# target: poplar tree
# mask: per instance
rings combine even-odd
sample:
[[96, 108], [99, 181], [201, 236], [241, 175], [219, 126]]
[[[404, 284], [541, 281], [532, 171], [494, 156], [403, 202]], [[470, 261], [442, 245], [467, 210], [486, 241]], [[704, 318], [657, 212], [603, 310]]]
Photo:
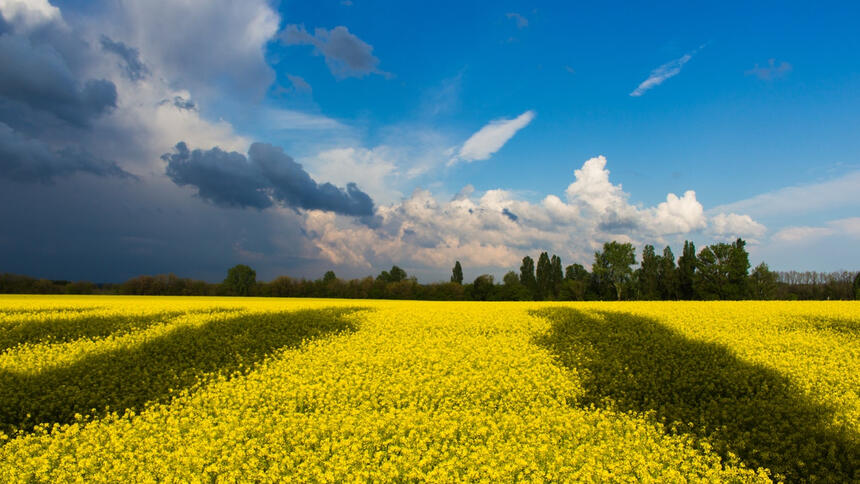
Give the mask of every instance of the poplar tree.
[[525, 256], [522, 261], [522, 264], [520, 268], [520, 281], [525, 288], [529, 291], [530, 296], [533, 300], [537, 291], [537, 283], [535, 275], [535, 267], [534, 260], [529, 256]]
[[658, 282], [660, 261], [655, 252], [653, 245], [645, 245], [643, 250], [640, 268], [636, 271], [637, 275], [638, 290], [640, 299], [649, 300], [654, 300], [659, 298], [659, 291]]
[[456, 261], [452, 271], [451, 282], [458, 284], [462, 284], [463, 280], [463, 273], [460, 261]]
[[670, 247], [666, 246], [663, 251], [663, 255], [660, 259], [658, 275], [658, 283], [661, 299], [666, 300], [674, 300], [678, 298], [678, 271], [676, 268], [674, 255]]
[[693, 299], [695, 295], [694, 284], [694, 280], [697, 263], [697, 259], [695, 246], [693, 242], [685, 240], [682, 254], [678, 261], [678, 273], [679, 295], [680, 299], [689, 300]]
[[536, 270], [537, 291], [538, 299], [543, 300], [547, 299], [551, 293], [552, 285], [552, 266], [547, 252], [542, 252], [539, 257]]
[[551, 259], [551, 287], [554, 300], [559, 298], [559, 292], [564, 278], [561, 260], [559, 256], [553, 255]]

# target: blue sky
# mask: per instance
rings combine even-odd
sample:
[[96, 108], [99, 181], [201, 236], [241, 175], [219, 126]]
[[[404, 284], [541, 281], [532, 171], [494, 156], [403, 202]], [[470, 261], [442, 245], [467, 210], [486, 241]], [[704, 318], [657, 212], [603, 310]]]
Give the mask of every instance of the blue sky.
[[455, 260], [462, 260], [467, 278], [517, 268], [519, 258], [545, 250], [560, 254], [564, 263], [590, 263], [595, 249], [608, 240], [672, 246], [677, 254], [685, 238], [701, 245], [743, 236], [754, 260], [781, 270], [857, 270], [855, 248], [860, 240], [860, 36], [855, 29], [860, 8], [850, 3], [664, 3], [658, 6], [622, 2], [575, 6], [565, 2], [353, 2], [95, 1], [4, 0], [0, 2], [0, 55], [9, 67], [0, 77], [0, 218], [0, 270], [44, 277], [117, 281], [136, 274], [169, 272], [216, 281], [234, 263], [248, 263], [265, 279], [282, 274], [315, 278], [331, 267], [346, 278], [374, 274], [396, 262], [423, 281], [446, 279]]

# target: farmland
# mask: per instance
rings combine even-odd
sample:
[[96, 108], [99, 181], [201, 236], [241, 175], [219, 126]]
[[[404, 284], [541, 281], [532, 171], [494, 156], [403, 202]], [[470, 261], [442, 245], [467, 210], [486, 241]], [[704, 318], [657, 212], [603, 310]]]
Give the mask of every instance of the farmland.
[[766, 302], [504, 303], [228, 298], [0, 296], [0, 479], [4, 482], [61, 481], [260, 481], [321, 482], [415, 480], [447, 481], [730, 481], [737, 482], [800, 481], [847, 482], [860, 480], [860, 307], [856, 302]]

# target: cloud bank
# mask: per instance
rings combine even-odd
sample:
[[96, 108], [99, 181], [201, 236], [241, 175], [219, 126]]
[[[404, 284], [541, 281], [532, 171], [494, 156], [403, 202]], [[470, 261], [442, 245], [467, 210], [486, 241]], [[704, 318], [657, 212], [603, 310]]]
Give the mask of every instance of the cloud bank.
[[685, 238], [722, 238], [759, 236], [765, 228], [746, 216], [726, 212], [707, 217], [693, 190], [685, 192], [681, 197], [668, 193], [666, 200], [652, 208], [631, 204], [621, 186], [611, 183], [605, 157], [599, 156], [588, 160], [574, 172], [574, 181], [566, 188], [564, 200], [555, 195], [547, 195], [538, 203], [522, 200], [506, 190], [489, 190], [477, 197], [472, 187], [466, 187], [451, 200], [442, 202], [426, 190], [418, 189], [402, 202], [377, 207], [378, 224], [372, 227], [338, 217], [334, 214], [311, 211], [304, 213], [306, 228], [313, 235], [312, 242], [331, 263], [363, 267], [378, 267], [392, 261], [410, 267], [441, 269], [449, 267], [455, 259], [474, 267], [513, 268], [524, 255], [546, 250], [559, 254], [567, 261], [589, 263], [593, 257], [593, 251], [611, 239], [637, 243], [679, 243]]
[[0, 122], [0, 177], [19, 182], [29, 182], [52, 183], [55, 179], [65, 177], [77, 173], [86, 173], [103, 177], [136, 178], [113, 162], [100, 159], [78, 148], [73, 147], [56, 150], [40, 141], [23, 136]]

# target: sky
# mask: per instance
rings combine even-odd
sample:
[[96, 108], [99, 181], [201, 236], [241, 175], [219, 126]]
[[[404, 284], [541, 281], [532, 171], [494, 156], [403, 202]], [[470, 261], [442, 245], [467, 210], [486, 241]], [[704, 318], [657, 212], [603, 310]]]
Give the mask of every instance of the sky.
[[249, 264], [263, 281], [279, 276], [318, 278], [330, 268], [343, 278], [371, 276], [396, 264], [423, 282], [447, 280], [456, 259], [462, 263], [466, 279], [518, 269], [522, 257], [546, 251], [588, 268], [605, 241], [631, 242], [639, 255], [644, 245], [671, 246], [677, 256], [685, 239], [702, 246], [743, 237], [754, 265], [764, 261], [774, 270], [858, 270], [860, 264], [860, 95], [860, 7], [852, 2], [664, 2], [657, 6], [631, 2], [389, 2], [366, 0], [271, 1], [191, 0], [0, 0], [0, 271], [54, 279], [119, 282], [137, 275], [166, 273], [218, 282], [234, 264]]

